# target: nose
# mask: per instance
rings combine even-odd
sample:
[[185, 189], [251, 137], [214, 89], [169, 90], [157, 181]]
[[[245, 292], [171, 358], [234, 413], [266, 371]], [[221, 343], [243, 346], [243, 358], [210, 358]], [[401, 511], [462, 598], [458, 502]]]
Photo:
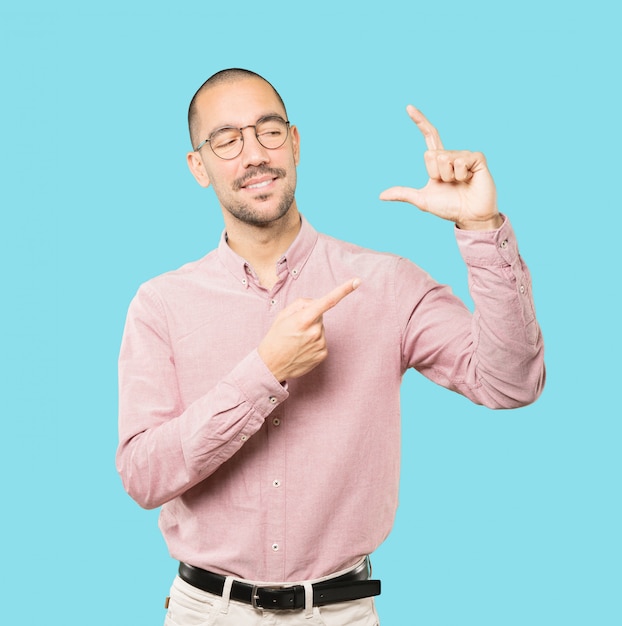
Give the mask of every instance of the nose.
[[269, 151], [260, 144], [255, 133], [255, 126], [249, 126], [242, 129], [242, 131], [244, 140], [241, 155], [244, 167], [263, 165], [269, 162]]

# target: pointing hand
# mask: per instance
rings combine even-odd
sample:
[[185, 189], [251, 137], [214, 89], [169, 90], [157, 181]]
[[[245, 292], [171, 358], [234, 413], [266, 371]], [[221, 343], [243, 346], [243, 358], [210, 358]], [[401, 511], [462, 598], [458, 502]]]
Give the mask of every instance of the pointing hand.
[[259, 354], [276, 379], [281, 381], [302, 376], [312, 370], [327, 357], [328, 352], [323, 323], [323, 315], [356, 289], [360, 283], [359, 279], [354, 279], [340, 285], [319, 299], [298, 299], [282, 310], [278, 315], [270, 329], [258, 347]]

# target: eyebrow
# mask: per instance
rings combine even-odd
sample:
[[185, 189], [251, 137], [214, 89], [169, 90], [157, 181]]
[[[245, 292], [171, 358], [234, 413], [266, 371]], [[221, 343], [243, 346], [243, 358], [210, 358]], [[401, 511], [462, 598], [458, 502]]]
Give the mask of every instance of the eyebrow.
[[[262, 120], [273, 117], [277, 117], [281, 119], [286, 122], [288, 120], [280, 113], [275, 111], [262, 114], [259, 118], [256, 119], [254, 124], [250, 125], [253, 126]], [[208, 137], [221, 130], [228, 129], [232, 128], [237, 130], [241, 127], [231, 123], [228, 124], [224, 124], [217, 127], [207, 134], [207, 138]]]

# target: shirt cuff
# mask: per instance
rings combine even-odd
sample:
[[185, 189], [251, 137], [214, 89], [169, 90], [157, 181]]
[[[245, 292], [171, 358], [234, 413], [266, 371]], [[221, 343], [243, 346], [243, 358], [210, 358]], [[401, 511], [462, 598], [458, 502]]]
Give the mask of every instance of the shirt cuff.
[[489, 266], [512, 266], [518, 258], [518, 247], [514, 231], [508, 217], [502, 214], [503, 223], [498, 229], [484, 231], [455, 229], [455, 235], [461, 255], [467, 265], [484, 267]]
[[264, 417], [270, 414], [275, 408], [290, 396], [286, 386], [282, 385], [272, 374], [255, 349], [239, 364], [231, 374], [234, 383], [248, 402]]

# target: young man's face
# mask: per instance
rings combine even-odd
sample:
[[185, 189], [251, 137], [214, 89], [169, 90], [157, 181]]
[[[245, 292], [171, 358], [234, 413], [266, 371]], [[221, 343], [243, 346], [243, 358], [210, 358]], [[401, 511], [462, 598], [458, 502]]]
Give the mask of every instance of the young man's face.
[[[197, 181], [204, 187], [212, 185], [227, 218], [233, 218], [249, 224], [260, 225], [268, 224], [284, 216], [293, 205], [296, 182], [296, 169], [299, 159], [299, 139], [297, 129], [291, 126], [287, 138], [281, 147], [274, 149], [265, 148], [258, 141], [253, 127], [243, 130], [244, 140], [241, 153], [234, 158], [226, 160], [216, 155], [207, 142], [200, 150], [188, 154], [188, 164]], [[270, 115], [277, 115], [285, 120], [287, 114], [271, 86], [259, 78], [250, 77], [208, 88], [198, 97], [197, 104], [199, 119], [198, 143], [211, 136], [214, 131], [226, 126], [238, 128], [255, 125], [260, 119]]]

